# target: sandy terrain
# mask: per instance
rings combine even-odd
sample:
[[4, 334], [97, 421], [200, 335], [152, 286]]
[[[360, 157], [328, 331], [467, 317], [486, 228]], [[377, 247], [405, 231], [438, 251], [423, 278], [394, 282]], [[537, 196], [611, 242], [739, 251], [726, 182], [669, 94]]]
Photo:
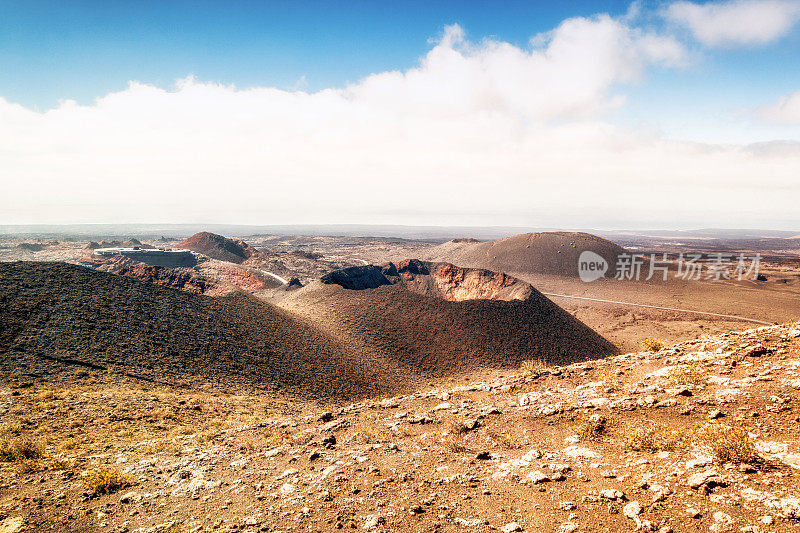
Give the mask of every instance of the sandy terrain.
[[[0, 464], [0, 503], [5, 531], [226, 532], [363, 530], [370, 531], [732, 531], [771, 532], [800, 530], [800, 452], [797, 429], [800, 376], [800, 329], [794, 324], [687, 342], [655, 352], [641, 352], [563, 367], [525, 366], [518, 371], [484, 371], [455, 380], [441, 380], [412, 394], [329, 407], [271, 399], [261, 395], [231, 395], [214, 388], [178, 390], [103, 372], [87, 371], [74, 383], [50, 382], [45, 378], [23, 388], [10, 382], [0, 388], [0, 411], [6, 462]], [[30, 459], [14, 459], [24, 451]]]

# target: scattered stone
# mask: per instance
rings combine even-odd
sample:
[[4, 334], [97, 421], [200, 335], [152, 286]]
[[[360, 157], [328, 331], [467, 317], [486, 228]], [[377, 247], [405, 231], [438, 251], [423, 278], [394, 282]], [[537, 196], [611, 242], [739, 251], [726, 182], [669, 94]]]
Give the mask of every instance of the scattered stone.
[[525, 477], [525, 481], [534, 484], [538, 484], [545, 483], [551, 481], [550, 477], [538, 470], [529, 473]]
[[471, 431], [478, 428], [480, 426], [480, 422], [476, 419], [468, 419], [463, 422], [463, 427], [465, 431]]
[[131, 491], [124, 494], [120, 497], [120, 503], [127, 504], [140, 501], [142, 497], [139, 493]]
[[319, 430], [322, 434], [322, 432], [330, 432], [336, 430], [342, 429], [346, 427], [348, 423], [344, 418], [340, 418], [338, 419], [332, 420], [320, 426]]
[[576, 459], [596, 459], [600, 457], [600, 454], [590, 449], [584, 447], [574, 446], [569, 446], [563, 450], [562, 453], [567, 456]]
[[364, 523], [362, 527], [364, 530], [372, 530], [385, 523], [385, 517], [380, 515], [374, 514], [373, 515], [369, 515], [365, 517]]
[[792, 497], [788, 497], [786, 498], [781, 498], [778, 503], [781, 513], [785, 518], [792, 519], [800, 519], [800, 498]]
[[731, 530], [734, 522], [733, 518], [729, 515], [720, 511], [715, 511], [712, 516], [714, 521], [714, 523], [708, 528], [712, 531], [717, 532], [727, 531]]
[[703, 485], [710, 479], [714, 477], [719, 475], [717, 471], [713, 469], [708, 469], [708, 470], [690, 475], [687, 479], [687, 483], [690, 488], [697, 489]]
[[22, 530], [24, 523], [24, 519], [21, 517], [14, 517], [12, 518], [7, 518], [0, 523], [0, 533], [16, 533]]
[[500, 529], [502, 533], [511, 533], [523, 531], [523, 529], [519, 524], [515, 522], [511, 522], [501, 527], [501, 529]]
[[625, 499], [624, 493], [618, 490], [614, 489], [606, 489], [599, 492], [598, 496], [603, 499], [612, 500], [616, 501]]
[[635, 520], [642, 511], [641, 505], [638, 501], [634, 500], [626, 504], [623, 508], [623, 513], [627, 518]]

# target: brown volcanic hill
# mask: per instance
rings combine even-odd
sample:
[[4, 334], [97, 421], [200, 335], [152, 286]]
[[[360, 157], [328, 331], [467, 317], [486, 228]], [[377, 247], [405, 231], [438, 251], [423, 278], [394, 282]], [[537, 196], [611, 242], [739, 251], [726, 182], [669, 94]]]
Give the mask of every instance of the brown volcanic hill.
[[[507, 275], [412, 260], [380, 267], [355, 267], [348, 272], [328, 276], [326, 282], [315, 282], [291, 294], [281, 305], [304, 315], [345, 342], [365, 352], [371, 352], [429, 376], [445, 376], [482, 366], [501, 367], [517, 366], [523, 360], [541, 359], [551, 363], [562, 363], [601, 357], [618, 352], [613, 345], [545, 297], [528, 284]], [[376, 282], [359, 290], [347, 289], [335, 281], [369, 279]], [[359, 270], [371, 273], [367, 276], [357, 276]], [[381, 274], [385, 282], [378, 281]]]
[[17, 262], [0, 264], [0, 370], [28, 380], [56, 376], [69, 377], [78, 368], [108, 369], [154, 381], [210, 383], [228, 388], [261, 388], [321, 399], [344, 399], [397, 391], [413, 385], [415, 377], [399, 370], [395, 365], [361, 354], [356, 358], [338, 342], [281, 309], [243, 293], [217, 298], [177, 291], [140, 280], [62, 263]]
[[227, 238], [213, 233], [205, 232], [200, 232], [177, 244], [176, 248], [191, 250], [208, 256], [218, 260], [236, 263], [241, 263], [258, 252], [253, 248], [242, 240]]
[[451, 263], [463, 267], [483, 268], [495, 271], [515, 273], [533, 273], [578, 276], [578, 260], [581, 253], [587, 250], [592, 251], [603, 257], [608, 263], [609, 269], [606, 275], [613, 277], [618, 254], [626, 253], [624, 248], [610, 241], [587, 233], [575, 232], [544, 232], [522, 234], [496, 241], [476, 242], [463, 239], [456, 239], [432, 248], [422, 254], [422, 258], [431, 261]]

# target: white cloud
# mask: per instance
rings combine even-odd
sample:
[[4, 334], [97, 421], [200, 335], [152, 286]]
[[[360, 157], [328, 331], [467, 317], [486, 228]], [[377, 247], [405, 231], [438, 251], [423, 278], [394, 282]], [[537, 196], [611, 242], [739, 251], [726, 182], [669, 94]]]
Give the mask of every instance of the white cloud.
[[782, 124], [800, 124], [800, 90], [790, 95], [781, 97], [773, 104], [761, 107], [756, 110], [757, 117], [763, 121], [771, 123]]
[[794, 201], [800, 191], [797, 181], [800, 151], [776, 157], [744, 147], [719, 147], [664, 141], [653, 135], [611, 126], [603, 121], [604, 110], [621, 105], [620, 84], [637, 80], [653, 65], [681, 65], [684, 49], [672, 39], [637, 29], [607, 16], [566, 20], [541, 40], [538, 47], [522, 49], [500, 41], [467, 42], [459, 27], [451, 27], [414, 70], [378, 73], [345, 88], [308, 93], [264, 87], [243, 89], [186, 78], [170, 91], [137, 82], [86, 107], [70, 101], [42, 114], [0, 99], [0, 223], [115, 222], [337, 223], [484, 224], [591, 226], [610, 220], [681, 225], [756, 225], [736, 205], [768, 205], [775, 218], [798, 220]]
[[717, 47], [729, 47], [766, 44], [786, 35], [800, 18], [800, 3], [796, 0], [731, 0], [720, 2], [713, 2], [698, 4], [686, 1], [675, 2], [666, 8], [664, 15], [670, 21], [688, 28], [697, 40], [708, 46]]

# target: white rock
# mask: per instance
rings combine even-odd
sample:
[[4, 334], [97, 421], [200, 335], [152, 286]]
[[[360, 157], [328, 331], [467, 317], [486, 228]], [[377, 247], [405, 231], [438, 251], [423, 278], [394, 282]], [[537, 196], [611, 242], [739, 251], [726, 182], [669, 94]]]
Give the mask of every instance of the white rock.
[[24, 519], [21, 517], [15, 517], [11, 518], [4, 519], [0, 524], [0, 533], [16, 533], [21, 530], [24, 524]]
[[720, 511], [717, 511], [713, 513], [714, 524], [709, 527], [710, 531], [719, 532], [728, 531], [732, 529], [732, 525], [734, 521], [732, 517], [729, 515]]
[[542, 472], [538, 470], [530, 472], [525, 476], [525, 480], [531, 483], [536, 484], [544, 483], [550, 481], [550, 478]]
[[595, 459], [600, 457], [600, 454], [590, 449], [583, 447], [572, 445], [574, 446], [569, 446], [562, 450], [563, 454], [569, 457], [577, 459]]
[[519, 524], [515, 522], [511, 522], [501, 527], [501, 532], [504, 533], [512, 533], [516, 532], [523, 531], [523, 529]]
[[702, 456], [690, 460], [686, 462], [686, 468], [697, 468], [707, 466], [713, 463], [713, 458], [706, 456]]
[[563, 522], [559, 527], [559, 533], [573, 533], [578, 530], [578, 524], [574, 522]]
[[619, 500], [624, 498], [624, 493], [618, 490], [614, 489], [606, 489], [601, 491], [598, 495], [601, 498], [611, 500]]
[[247, 527], [252, 527], [260, 525], [262, 522], [261, 517], [258, 515], [254, 515], [252, 516], [246, 517], [244, 520], [244, 525], [249, 526]]
[[634, 500], [626, 504], [623, 508], [623, 513], [627, 518], [632, 519], [636, 519], [642, 510], [641, 506], [639, 502]]
[[574, 502], [570, 501], [561, 501], [559, 504], [559, 509], [563, 510], [564, 511], [570, 511], [576, 509], [576, 505]]
[[800, 519], [800, 498], [793, 498], [781, 498], [779, 501], [779, 506], [784, 517], [792, 519]]
[[121, 496], [119, 502], [125, 504], [138, 502], [142, 500], [142, 495], [136, 492], [131, 491], [126, 493]]
[[379, 525], [385, 522], [385, 517], [378, 515], [368, 515], [365, 519], [363, 526], [363, 530], [370, 530], [375, 529]]
[[277, 477], [278, 480], [291, 476], [292, 476], [298, 473], [297, 469], [290, 468], [288, 469], [287, 469], [281, 474]]
[[601, 408], [609, 404], [610, 400], [607, 398], [601, 397], [596, 398], [592, 398], [586, 402], [587, 407], [597, 408]]
[[708, 469], [708, 470], [690, 475], [687, 479], [687, 484], [692, 488], [696, 489], [703, 485], [710, 478], [718, 475], [717, 471], [712, 469]]

